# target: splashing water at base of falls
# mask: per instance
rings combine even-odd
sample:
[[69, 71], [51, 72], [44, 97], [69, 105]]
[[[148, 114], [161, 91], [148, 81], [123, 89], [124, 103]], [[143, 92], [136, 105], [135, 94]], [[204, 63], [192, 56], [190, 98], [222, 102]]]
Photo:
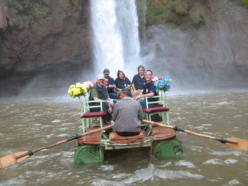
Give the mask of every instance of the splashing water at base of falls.
[[135, 0], [95, 0], [91, 0], [91, 24], [93, 32], [93, 44], [94, 64], [96, 73], [101, 73], [104, 68], [109, 68], [112, 74], [112, 75], [116, 73], [118, 69], [124, 70], [128, 73], [133, 73], [136, 71], [136, 67], [140, 64], [140, 59], [139, 55], [140, 51], [140, 46], [138, 30], [138, 22], [137, 11], [136, 7]]

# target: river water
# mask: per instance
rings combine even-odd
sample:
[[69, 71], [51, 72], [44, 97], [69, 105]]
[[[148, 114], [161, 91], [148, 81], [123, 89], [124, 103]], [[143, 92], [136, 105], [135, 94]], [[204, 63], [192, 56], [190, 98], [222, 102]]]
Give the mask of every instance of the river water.
[[[162, 160], [149, 160], [147, 151], [141, 150], [132, 150], [110, 153], [104, 163], [90, 166], [76, 166], [73, 160], [73, 156], [76, 146], [75, 142], [68, 143], [58, 147], [38, 153], [20, 164], [4, 169], [0, 170], [0, 185], [86, 185], [183, 185], [248, 185], [248, 153], [246, 152], [235, 150], [217, 142], [198, 138], [178, 133], [177, 138], [182, 141], [184, 149], [184, 155], [180, 159]], [[78, 100], [73, 100], [69, 98], [59, 97], [55, 98], [25, 99], [1, 99], [0, 110], [0, 157], [14, 152], [32, 149], [45, 145], [51, 144], [80, 132], [79, 126], [80, 106]], [[227, 91], [225, 92], [205, 93], [177, 95], [168, 96], [168, 103], [171, 109], [171, 122], [187, 129], [206, 134], [221, 136], [234, 136], [248, 139], [248, 91], [237, 91], [233, 92]]]

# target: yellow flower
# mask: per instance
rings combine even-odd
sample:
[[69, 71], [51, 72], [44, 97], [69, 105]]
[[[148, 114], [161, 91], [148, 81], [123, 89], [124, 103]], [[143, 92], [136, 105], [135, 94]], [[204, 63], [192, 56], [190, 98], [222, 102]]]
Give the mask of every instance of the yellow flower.
[[73, 98], [80, 96], [85, 96], [86, 92], [87, 94], [87, 90], [86, 88], [83, 84], [79, 83], [77, 83], [74, 85], [75, 84], [70, 85], [68, 90], [68, 94]]

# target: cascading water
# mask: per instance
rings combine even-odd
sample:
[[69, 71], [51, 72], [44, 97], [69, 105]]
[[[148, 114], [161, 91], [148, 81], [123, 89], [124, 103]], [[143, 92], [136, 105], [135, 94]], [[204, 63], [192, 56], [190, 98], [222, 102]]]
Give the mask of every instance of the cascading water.
[[128, 66], [136, 65], [140, 63], [140, 47], [139, 36], [138, 27], [139, 27], [138, 23], [138, 19], [136, 5], [135, 0], [116, 0], [117, 3], [116, 6], [117, 17], [119, 25], [121, 31], [123, 48], [123, 52], [125, 63]]
[[136, 66], [140, 63], [140, 59], [139, 55], [140, 51], [140, 45], [138, 31], [138, 21], [136, 5], [135, 0], [91, 0], [91, 22], [93, 33], [93, 48], [94, 60], [95, 72], [100, 73], [105, 67], [109, 68], [112, 73], [116, 73], [118, 69], [125, 70], [130, 73], [130, 69], [125, 67], [132, 67], [132, 64]]

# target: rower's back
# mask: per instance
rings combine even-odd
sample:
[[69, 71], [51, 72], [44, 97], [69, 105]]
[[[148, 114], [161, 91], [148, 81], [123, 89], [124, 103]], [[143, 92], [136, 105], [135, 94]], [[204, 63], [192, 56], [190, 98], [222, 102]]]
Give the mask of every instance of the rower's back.
[[114, 128], [115, 132], [119, 133], [118, 134], [126, 136], [127, 135], [135, 135], [139, 134], [140, 130], [141, 130], [140, 127], [142, 119], [142, 108], [139, 102], [135, 100], [134, 100], [130, 97], [126, 96], [128, 97], [125, 97], [116, 103], [113, 109], [113, 111], [112, 118], [115, 123]]

